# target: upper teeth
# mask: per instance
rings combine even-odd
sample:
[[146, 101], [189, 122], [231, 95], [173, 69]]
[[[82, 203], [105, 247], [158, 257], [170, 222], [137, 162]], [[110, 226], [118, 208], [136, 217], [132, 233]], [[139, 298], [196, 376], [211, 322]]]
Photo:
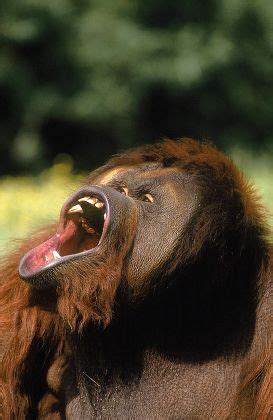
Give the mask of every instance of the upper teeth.
[[79, 205], [75, 205], [69, 209], [68, 212], [69, 214], [76, 213], [83, 213], [82, 207]]
[[[98, 208], [102, 208], [104, 205], [104, 203], [99, 201], [97, 198], [88, 196], [86, 196], [79, 199], [78, 202], [87, 202], [90, 204], [94, 205]], [[80, 204], [76, 204], [69, 209], [67, 213], [69, 214], [78, 213], [83, 213], [83, 210]]]
[[89, 203], [94, 205], [98, 200], [97, 198], [93, 197], [92, 198], [88, 196], [84, 197], [83, 197], [78, 200], [79, 202], [83, 202], [85, 201]]

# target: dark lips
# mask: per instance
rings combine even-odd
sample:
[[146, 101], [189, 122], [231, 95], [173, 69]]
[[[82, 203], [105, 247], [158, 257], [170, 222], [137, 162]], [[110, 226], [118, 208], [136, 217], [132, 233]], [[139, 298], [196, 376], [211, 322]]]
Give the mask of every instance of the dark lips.
[[[29, 281], [41, 274], [64, 263], [81, 257], [97, 251], [101, 244], [106, 234], [110, 219], [110, 213], [109, 202], [103, 191], [97, 187], [84, 187], [75, 192], [63, 205], [60, 215], [60, 220], [58, 228], [55, 234], [49, 239], [31, 250], [24, 255], [19, 264], [19, 274], [22, 279]], [[80, 215], [76, 213], [75, 215], [68, 214], [69, 209], [78, 204], [78, 200], [87, 196], [97, 199], [103, 203], [103, 213], [106, 213], [106, 217], [102, 226], [102, 231], [100, 235], [91, 235], [84, 231], [80, 224]], [[69, 249], [71, 249], [72, 253], [68, 253]], [[88, 212], [84, 210], [84, 215]], [[92, 220], [90, 220], [91, 225], [92, 227]], [[81, 249], [86, 247], [89, 249]]]

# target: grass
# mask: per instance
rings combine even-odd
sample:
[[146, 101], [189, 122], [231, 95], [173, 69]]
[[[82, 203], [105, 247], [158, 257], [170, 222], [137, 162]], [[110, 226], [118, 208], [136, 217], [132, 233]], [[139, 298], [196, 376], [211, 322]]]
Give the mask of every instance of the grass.
[[[37, 177], [4, 177], [0, 179], [0, 253], [4, 253], [12, 247], [13, 239], [23, 237], [29, 235], [34, 228], [58, 219], [59, 212], [62, 205], [65, 200], [79, 185], [84, 175], [74, 175], [71, 163], [67, 162], [57, 163], [51, 168], [43, 172]], [[262, 200], [269, 211], [269, 220], [272, 226], [273, 218], [273, 190], [272, 185], [273, 175], [272, 162], [269, 156], [263, 156], [257, 157], [248, 152], [234, 149], [231, 154], [234, 159], [244, 171], [248, 179], [256, 185], [258, 191], [262, 197]]]
[[41, 173], [36, 177], [3, 177], [0, 182], [0, 253], [4, 253], [12, 247], [13, 239], [25, 237], [36, 228], [50, 222], [58, 220], [59, 213], [62, 205], [65, 200], [79, 185], [84, 175], [77, 175], [73, 174], [72, 167], [68, 162], [56, 164], [51, 168]]
[[273, 226], [273, 189], [272, 185], [273, 177], [273, 172], [272, 157], [268, 154], [257, 156], [250, 152], [245, 150], [238, 149], [234, 149], [231, 153], [232, 158], [243, 171], [250, 182], [254, 184], [263, 204], [268, 212], [268, 221], [271, 227]]

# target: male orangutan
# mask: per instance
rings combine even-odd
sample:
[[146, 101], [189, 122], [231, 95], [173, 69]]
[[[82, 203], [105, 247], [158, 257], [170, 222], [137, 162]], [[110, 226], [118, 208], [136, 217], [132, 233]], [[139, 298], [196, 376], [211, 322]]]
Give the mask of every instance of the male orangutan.
[[128, 151], [111, 159], [106, 165], [92, 173], [84, 185], [63, 204], [58, 225], [49, 227], [24, 242], [13, 255], [8, 255], [1, 268], [0, 321], [2, 348], [2, 403], [3, 419], [192, 419], [271, 419], [272, 414], [272, 248], [268, 240], [264, 214], [255, 194], [234, 164], [211, 145], [190, 140], [168, 141]]

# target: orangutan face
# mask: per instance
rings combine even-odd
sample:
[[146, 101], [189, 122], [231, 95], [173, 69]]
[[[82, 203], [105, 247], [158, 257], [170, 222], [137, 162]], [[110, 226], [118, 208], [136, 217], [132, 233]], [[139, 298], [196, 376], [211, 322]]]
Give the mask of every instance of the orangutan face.
[[165, 168], [159, 163], [148, 163], [135, 166], [119, 167], [106, 171], [92, 180], [95, 185], [86, 185], [75, 192], [64, 204], [61, 212], [59, 225], [56, 232], [50, 239], [28, 252], [21, 261], [19, 271], [22, 278], [36, 286], [45, 287], [53, 282], [58, 282], [58, 277], [69, 269], [77, 271], [77, 275], [81, 275], [81, 262], [85, 274], [88, 266], [94, 272], [94, 268], [104, 270], [104, 265], [109, 263], [109, 257], [117, 256], [115, 264], [122, 264], [122, 273], [129, 284], [137, 288], [148, 278], [156, 274], [156, 270], [168, 260], [178, 245], [186, 225], [197, 203], [196, 193], [191, 177], [175, 168]]
[[[257, 249], [263, 231], [254, 224], [253, 220], [259, 220], [259, 213], [252, 204], [251, 190], [233, 163], [210, 145], [188, 140], [175, 142], [168, 140], [162, 143], [128, 151], [115, 157], [105, 166], [92, 173], [87, 183], [73, 194], [63, 205], [56, 233], [49, 239], [32, 249], [22, 258], [19, 268], [20, 276], [35, 287], [29, 288], [33, 304], [37, 306], [45, 304], [40, 298], [48, 294], [36, 290], [49, 288], [52, 301], [48, 306], [50, 310], [56, 311], [71, 328], [78, 331], [88, 325], [89, 321], [96, 325], [108, 326], [113, 318], [121, 316], [123, 302], [131, 309], [143, 301], [150, 302], [155, 294], [165, 296], [167, 289], [175, 292], [178, 285], [183, 289], [184, 303], [191, 304], [195, 291], [197, 303], [201, 297], [205, 299], [200, 307], [205, 308], [213, 300], [223, 312], [226, 303], [221, 297], [229, 294], [229, 288], [233, 286], [236, 297], [236, 287], [244, 279], [251, 279], [256, 272], [255, 262], [259, 256]], [[225, 310], [231, 314], [233, 305]]]

